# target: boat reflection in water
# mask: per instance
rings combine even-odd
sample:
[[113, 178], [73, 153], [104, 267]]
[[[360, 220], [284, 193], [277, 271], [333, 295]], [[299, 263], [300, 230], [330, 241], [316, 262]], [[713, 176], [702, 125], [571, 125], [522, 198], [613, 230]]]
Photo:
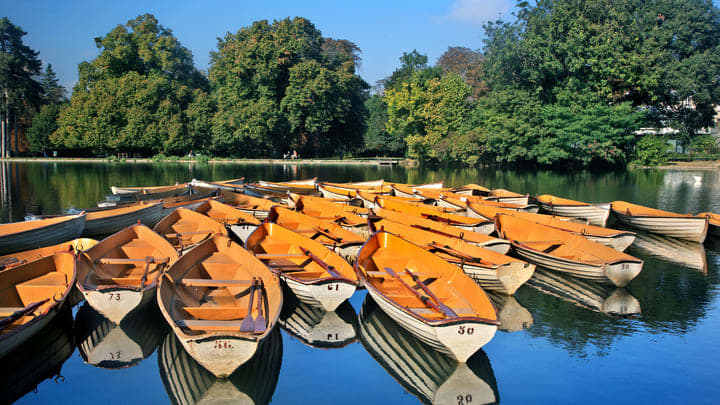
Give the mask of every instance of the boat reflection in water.
[[285, 293], [283, 308], [280, 316], [279, 323], [284, 330], [292, 336], [297, 338], [306, 345], [317, 348], [342, 348], [357, 340], [358, 323], [356, 311], [347, 299], [334, 311], [327, 311], [322, 308], [309, 305], [301, 302], [292, 294]]
[[59, 384], [64, 382], [64, 378], [61, 374], [62, 365], [72, 354], [75, 348], [72, 329], [73, 325], [71, 308], [67, 305], [53, 320], [14, 350], [8, 353], [0, 359], [0, 403], [12, 403], [37, 388], [40, 383], [47, 379], [52, 378]]
[[641, 313], [640, 302], [625, 289], [612, 286], [599, 284], [564, 275], [538, 267], [534, 275], [526, 284], [542, 292], [556, 297], [584, 308], [597, 312], [618, 316], [629, 316]]
[[424, 404], [483, 404], [499, 402], [497, 385], [489, 359], [482, 349], [478, 351], [464, 363], [459, 363], [454, 359], [433, 349], [402, 328], [382, 311], [368, 294], [363, 304], [360, 315], [360, 338], [364, 347], [379, 364], [407, 391], [418, 397]]
[[495, 306], [498, 314], [498, 320], [500, 321], [499, 330], [507, 332], [514, 332], [529, 328], [534, 323], [534, 319], [530, 311], [519, 303], [515, 297], [503, 294], [488, 292], [488, 296]]
[[156, 305], [147, 305], [140, 310], [134, 311], [128, 315], [117, 325], [104, 317], [85, 302], [78, 311], [75, 320], [75, 330], [80, 355], [86, 363], [97, 367], [109, 369], [125, 368], [134, 366], [147, 357], [158, 347], [168, 328]]
[[281, 334], [279, 328], [274, 328], [267, 338], [262, 340], [252, 358], [238, 368], [228, 378], [217, 378], [192, 358], [172, 332], [167, 334], [158, 351], [158, 360], [161, 378], [172, 404], [218, 403], [237, 404], [268, 404], [272, 398], [277, 384], [281, 366], [283, 348]]
[[644, 253], [677, 264], [696, 270], [707, 273], [707, 263], [706, 252], [703, 244], [644, 232], [638, 231], [634, 242], [629, 249], [631, 251]]

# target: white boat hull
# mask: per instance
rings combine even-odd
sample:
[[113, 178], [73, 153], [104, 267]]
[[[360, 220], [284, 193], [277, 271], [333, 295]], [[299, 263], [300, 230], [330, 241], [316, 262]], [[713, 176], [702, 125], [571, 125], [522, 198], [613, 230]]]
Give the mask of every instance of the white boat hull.
[[140, 210], [121, 215], [93, 220], [86, 220], [84, 229], [82, 234], [89, 237], [114, 233], [134, 224], [140, 222], [150, 227], [154, 226], [161, 218], [163, 211], [162, 205], [158, 203], [150, 205]]
[[558, 216], [588, 219], [590, 225], [605, 226], [610, 212], [610, 203], [600, 204], [592, 204], [585, 206], [563, 205], [553, 205], [540, 202], [542, 210]]
[[403, 328], [428, 345], [440, 352], [448, 354], [460, 362], [464, 362], [493, 338], [497, 329], [497, 325], [492, 325], [472, 320], [454, 322], [436, 325], [423, 321], [407, 313], [396, 304], [391, 302], [371, 286], [367, 285], [368, 292], [383, 311]]
[[619, 222], [645, 231], [671, 237], [688, 240], [695, 242], [702, 243], [706, 238], [708, 227], [708, 222], [707, 218], [693, 217], [662, 217], [640, 216], [629, 216], [614, 210], [612, 210]]
[[129, 314], [135, 310], [142, 307], [155, 299], [157, 290], [156, 285], [143, 289], [118, 287], [84, 290], [78, 282], [78, 287], [83, 294], [86, 300], [90, 306], [103, 316], [112, 322], [118, 325]]
[[590, 264], [561, 258], [553, 256], [534, 250], [526, 248], [517, 244], [513, 244], [514, 251], [521, 257], [538, 266], [561, 272], [577, 277], [605, 284], [612, 284], [619, 287], [624, 287], [639, 274], [642, 269], [643, 262], [626, 262], [624, 261], [611, 264]]
[[535, 270], [535, 265], [533, 264], [516, 261], [493, 268], [483, 267], [471, 264], [458, 265], [462, 270], [484, 289], [495, 292], [507, 295], [513, 295], [517, 290], [521, 286], [531, 278]]
[[86, 215], [77, 215], [75, 218], [40, 228], [32, 229], [27, 231], [15, 233], [6, 236], [0, 237], [0, 254], [6, 254], [40, 248], [57, 244], [80, 237], [85, 226]]
[[279, 272], [280, 279], [284, 281], [289, 288], [300, 301], [309, 305], [319, 307], [329, 311], [334, 311], [343, 302], [352, 296], [356, 290], [357, 286], [348, 280], [335, 279], [322, 281], [313, 283], [304, 283]]

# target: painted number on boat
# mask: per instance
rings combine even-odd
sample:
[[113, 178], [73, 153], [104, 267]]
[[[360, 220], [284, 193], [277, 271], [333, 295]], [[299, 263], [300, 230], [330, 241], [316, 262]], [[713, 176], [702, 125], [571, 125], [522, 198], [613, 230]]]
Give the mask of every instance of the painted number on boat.
[[230, 341], [218, 340], [216, 340], [214, 345], [214, 349], [232, 349], [233, 347]]
[[119, 301], [120, 301], [120, 293], [109, 293], [109, 301], [114, 301], [112, 300]]
[[111, 360], [117, 360], [121, 359], [121, 351], [116, 351], [118, 352], [109, 352], [110, 361]]
[[327, 334], [327, 338], [326, 340], [330, 341], [335, 340], [339, 340], [338, 334], [336, 333], [329, 333]]
[[472, 401], [472, 395], [468, 394], [464, 396], [462, 395], [458, 395], [457, 397], [458, 405], [462, 405], [471, 403]]
[[474, 334], [474, 328], [472, 327], [466, 327], [462, 325], [461, 324], [458, 328], [458, 331], [457, 331], [459, 335], [463, 335], [465, 334], [470, 335]]
[[327, 284], [329, 285], [327, 287], [329, 291], [339, 291], [339, 285], [337, 284]]

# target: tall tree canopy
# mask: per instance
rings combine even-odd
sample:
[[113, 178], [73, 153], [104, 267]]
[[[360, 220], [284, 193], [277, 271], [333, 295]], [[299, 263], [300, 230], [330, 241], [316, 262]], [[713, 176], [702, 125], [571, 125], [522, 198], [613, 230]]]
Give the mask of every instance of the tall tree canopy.
[[682, 130], [686, 137], [692, 136], [699, 128], [709, 126], [713, 117], [712, 105], [720, 103], [720, 11], [708, 0], [661, 0], [640, 2], [628, 0], [583, 0], [575, 1], [539, 0], [533, 5], [524, 1], [518, 3], [517, 21], [513, 23], [491, 23], [486, 26], [485, 68], [490, 86], [494, 88], [520, 88], [531, 92], [545, 103], [564, 102], [563, 95], [593, 95], [593, 102], [616, 103], [626, 101], [649, 109], [659, 126], [669, 125]]
[[180, 44], [170, 30], [160, 25], [152, 14], [144, 14], [115, 28], [104, 37], [94, 38], [100, 53], [92, 62], [82, 62], [79, 66], [79, 80], [73, 90], [70, 106], [61, 112], [58, 129], [50, 139], [61, 147], [73, 149], [87, 149], [96, 152], [130, 151], [181, 154], [202, 148], [207, 136], [208, 124], [197, 123], [197, 111], [207, 111], [207, 79], [193, 66], [191, 52]]
[[481, 52], [464, 47], [450, 46], [439, 58], [437, 64], [442, 70], [443, 74], [454, 73], [462, 77], [472, 89], [473, 97], [476, 99], [487, 92], [488, 88], [483, 76], [483, 57]]
[[6, 16], [0, 19], [0, 155], [4, 157], [9, 154], [9, 131], [11, 124], [10, 117], [12, 116], [16, 122], [18, 116], [26, 114], [30, 108], [40, 105], [42, 90], [40, 84], [33, 78], [40, 74], [42, 64], [38, 58], [38, 53], [23, 43], [22, 37], [28, 34], [19, 27], [13, 24]]
[[60, 85], [55, 72], [54, 71], [51, 64], [48, 64], [42, 76], [41, 84], [44, 101], [49, 104], [58, 104], [66, 101], [66, 91], [64, 87]]
[[218, 39], [217, 51], [212, 52], [209, 75], [217, 108], [213, 121], [212, 149], [218, 153], [228, 153], [241, 156], [276, 155], [290, 148], [299, 150], [302, 155], [315, 155], [341, 152], [361, 143], [364, 124], [364, 102], [368, 85], [354, 72], [359, 59], [359, 48], [350, 41], [323, 38], [321, 32], [308, 20], [300, 17], [270, 22], [263, 20]]

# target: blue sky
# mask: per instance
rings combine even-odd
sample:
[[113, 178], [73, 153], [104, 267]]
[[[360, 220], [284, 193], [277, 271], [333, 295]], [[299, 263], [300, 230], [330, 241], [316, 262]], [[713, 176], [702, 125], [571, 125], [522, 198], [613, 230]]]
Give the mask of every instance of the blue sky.
[[44, 64], [51, 63], [62, 84], [70, 89], [77, 79], [77, 67], [80, 62], [93, 60], [99, 54], [93, 39], [106, 34], [116, 26], [147, 12], [156, 16], [161, 24], [170, 29], [183, 45], [192, 51], [195, 64], [199, 69], [207, 70], [209, 63], [209, 52], [216, 49], [217, 38], [263, 19], [271, 20], [299, 16], [306, 17], [327, 37], [350, 40], [362, 49], [362, 60], [359, 73], [371, 85], [392, 73], [399, 65], [399, 58], [403, 51], [417, 50], [428, 55], [431, 64], [450, 46], [463, 46], [475, 49], [482, 48], [483, 22], [502, 16], [505, 20], [511, 17], [512, 0], [447, 0], [383, 1], [371, 0], [359, 2], [329, 1], [196, 1], [144, 1], [136, 0], [116, 1], [94, 0], [61, 1], [39, 0], [0, 0], [0, 16], [5, 16], [28, 33], [23, 41], [38, 52]]

